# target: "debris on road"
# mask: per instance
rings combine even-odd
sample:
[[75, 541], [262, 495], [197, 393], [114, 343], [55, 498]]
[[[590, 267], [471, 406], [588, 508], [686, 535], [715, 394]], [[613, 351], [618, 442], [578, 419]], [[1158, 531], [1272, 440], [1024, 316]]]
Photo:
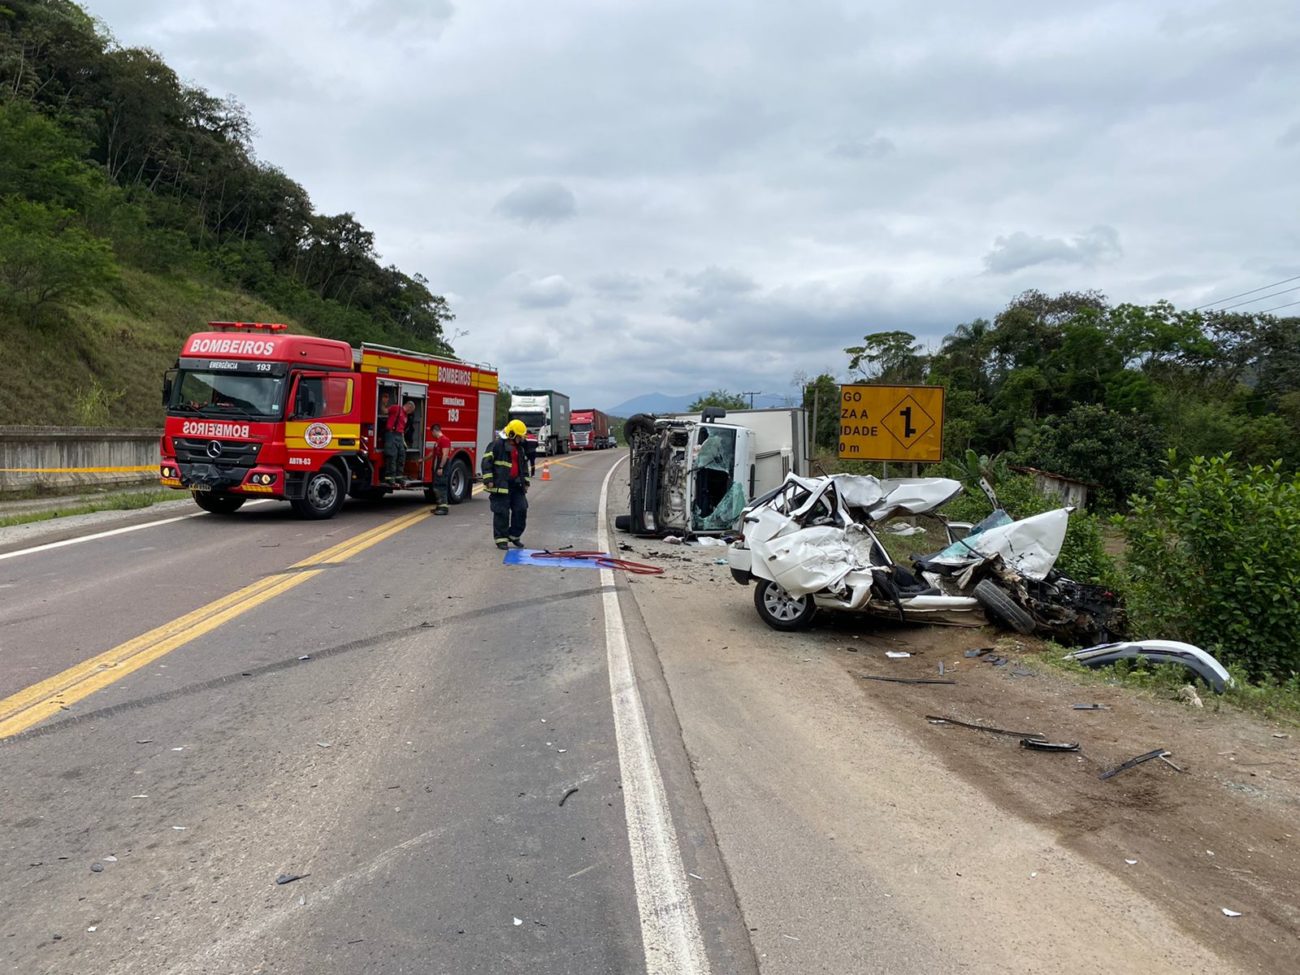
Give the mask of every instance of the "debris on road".
[[522, 919], [517, 917], [513, 917], [513, 926], [521, 926], [523, 923]]
[[1109, 643], [1068, 653], [1065, 657], [1090, 667], [1106, 666], [1119, 660], [1143, 658], [1154, 663], [1170, 663], [1182, 665], [1202, 679], [1217, 693], [1222, 693], [1233, 683], [1233, 679], [1219, 661], [1201, 648], [1183, 642], [1166, 640], [1149, 640], [1131, 642]]
[[886, 651], [886, 655], [888, 658], [895, 659], [909, 658], [911, 654], [907, 652], [897, 651]]
[[1072, 704], [1072, 710], [1089, 711], [1096, 711], [1107, 710], [1109, 709], [1108, 705], [1096, 703], [1091, 704]]
[[1224, 915], [1228, 917], [1238, 917], [1242, 916], [1241, 912], [1237, 912], [1224, 907], [1220, 909]]
[[95, 863], [90, 866], [91, 872], [98, 873], [104, 871], [104, 866], [100, 863]]
[[571, 796], [579, 791], [579, 787], [570, 787], [560, 799], [558, 805], [562, 807], [570, 796]]
[[1187, 684], [1180, 688], [1178, 692], [1178, 699], [1195, 708], [1203, 708], [1203, 702], [1196, 690], [1195, 686], [1191, 684]]
[[311, 659], [310, 654], [306, 655], [302, 655], [298, 657], [298, 661], [306, 661]]
[[1045, 739], [1044, 734], [1009, 730], [962, 721], [948, 716], [938, 715], [925, 715], [926, 720], [933, 724], [950, 724], [974, 730], [1024, 739]]
[[1080, 748], [1080, 743], [1052, 742], [1038, 738], [1022, 738], [1020, 742], [1022, 747], [1033, 750], [1056, 752], [1077, 752]]
[[1125, 858], [1125, 863], [1129, 865], [1135, 865], [1139, 862], [1135, 859], [1129, 859]]
[[954, 685], [958, 683], [954, 680], [949, 679], [927, 678], [910, 678], [875, 675], [858, 674], [861, 679], [908, 684], [931, 684]]
[[311, 875], [281, 874], [277, 876], [275, 881], [276, 885], [285, 885], [306, 877]]
[[145, 744], [152, 743], [154, 739], [144, 739], [140, 740], [136, 740], [136, 744]]
[[1111, 769], [1105, 770], [1100, 774], [1099, 778], [1104, 780], [1149, 761], [1166, 756], [1171, 753], [1162, 748], [1158, 748], [1130, 759]]

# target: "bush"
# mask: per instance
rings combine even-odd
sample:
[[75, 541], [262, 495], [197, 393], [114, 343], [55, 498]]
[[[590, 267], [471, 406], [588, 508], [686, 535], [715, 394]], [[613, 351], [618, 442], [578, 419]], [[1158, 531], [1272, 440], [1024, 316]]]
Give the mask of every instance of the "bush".
[[1149, 496], [1136, 498], [1124, 528], [1128, 544], [1128, 603], [1134, 632], [1144, 636], [1183, 640], [1211, 651], [1223, 662], [1241, 664], [1252, 679], [1271, 678], [1286, 682], [1300, 670], [1300, 545], [1300, 474], [1283, 475], [1280, 464], [1245, 467], [1233, 465], [1230, 455], [1194, 459], [1178, 470], [1171, 454], [1169, 476], [1156, 479]]

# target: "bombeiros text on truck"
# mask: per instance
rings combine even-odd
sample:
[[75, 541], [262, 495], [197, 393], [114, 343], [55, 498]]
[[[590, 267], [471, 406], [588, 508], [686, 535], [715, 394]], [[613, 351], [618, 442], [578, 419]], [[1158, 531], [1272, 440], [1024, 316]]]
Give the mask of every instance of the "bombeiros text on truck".
[[[251, 497], [287, 500], [305, 518], [330, 518], [348, 497], [371, 500], [397, 490], [421, 490], [433, 500], [437, 447], [429, 427], [436, 422], [452, 443], [444, 478], [448, 500], [457, 504], [469, 498], [480, 455], [492, 438], [498, 379], [495, 369], [452, 359], [367, 343], [355, 349], [342, 341], [285, 333], [286, 325], [264, 323], [211, 322], [208, 331], [194, 333], [185, 342], [175, 366], [164, 376], [163, 395], [166, 416], [161, 445], [161, 483], [192, 492], [197, 505], [212, 513], [233, 514]], [[384, 482], [384, 396], [389, 404], [411, 403], [401, 475], [394, 482]]]

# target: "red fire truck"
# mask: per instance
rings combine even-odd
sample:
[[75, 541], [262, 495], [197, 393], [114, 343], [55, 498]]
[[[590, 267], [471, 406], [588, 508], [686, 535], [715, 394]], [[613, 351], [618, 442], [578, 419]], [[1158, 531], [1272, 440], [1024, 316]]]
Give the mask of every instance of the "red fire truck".
[[[445, 487], [452, 504], [469, 499], [479, 456], [493, 437], [498, 375], [491, 368], [370, 343], [355, 349], [341, 341], [286, 333], [284, 324], [215, 322], [186, 340], [176, 364], [164, 377], [165, 430], [161, 440], [160, 474], [163, 485], [190, 491], [200, 508], [218, 514], [232, 514], [249, 498], [285, 499], [304, 517], [322, 519], [335, 515], [348, 495], [361, 499], [377, 498], [395, 490], [423, 490], [432, 501], [436, 445], [429, 435], [429, 425], [437, 421], [452, 444]], [[381, 398], [386, 394], [390, 403], [415, 403], [402, 478], [384, 483]]]

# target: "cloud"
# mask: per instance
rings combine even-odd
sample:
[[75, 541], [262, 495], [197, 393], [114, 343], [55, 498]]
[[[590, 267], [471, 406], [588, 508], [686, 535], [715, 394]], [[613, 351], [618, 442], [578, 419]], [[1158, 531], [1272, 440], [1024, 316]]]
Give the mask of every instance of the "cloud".
[[879, 159], [894, 153], [897, 148], [891, 140], [882, 136], [873, 136], [863, 139], [850, 139], [838, 142], [829, 151], [829, 155], [836, 158], [852, 161], [860, 161], [866, 159]]
[[351, 29], [381, 37], [397, 37], [411, 41], [437, 39], [454, 13], [454, 6], [447, 0], [348, 0], [344, 7], [350, 12], [346, 22]]
[[495, 212], [525, 225], [550, 225], [573, 218], [576, 214], [576, 198], [570, 190], [559, 182], [551, 181], [534, 181], [522, 184], [500, 199], [495, 206]]
[[593, 276], [590, 283], [593, 293], [604, 299], [621, 302], [634, 301], [642, 296], [645, 286], [644, 280], [638, 276], [623, 272], [610, 272]]
[[1118, 258], [1122, 254], [1117, 231], [1109, 226], [1099, 225], [1071, 239], [1045, 237], [1019, 232], [995, 238], [993, 249], [983, 258], [986, 269], [992, 274], [1009, 274], [1032, 266], [1044, 264], [1060, 264], [1090, 267], [1102, 262]]
[[517, 299], [520, 307], [536, 309], [547, 309], [568, 306], [576, 293], [574, 289], [562, 275], [551, 275], [542, 278], [525, 282], [519, 290]]
[[388, 262], [428, 277], [433, 290], [453, 297], [458, 353], [498, 363], [505, 381], [566, 388], [576, 402], [611, 405], [639, 392], [785, 388], [793, 371], [843, 370], [843, 349], [871, 332], [902, 328], [933, 344], [960, 323], [994, 315], [1026, 285], [1050, 292], [1099, 289], [1116, 301], [1170, 300], [1187, 307], [1289, 277], [1268, 270], [1296, 251], [1296, 230], [1276, 216], [1300, 205], [1293, 169], [1300, 133], [1293, 93], [1300, 88], [1300, 24], [1285, 0], [1193, 0], [1173, 8], [1099, 0], [1055, 4], [810, 0], [800, 4], [607, 3], [415, 0], [84, 0], [124, 44], [154, 47], [185, 80], [244, 102], [257, 126], [256, 153], [301, 183], [322, 213], [355, 212]]

